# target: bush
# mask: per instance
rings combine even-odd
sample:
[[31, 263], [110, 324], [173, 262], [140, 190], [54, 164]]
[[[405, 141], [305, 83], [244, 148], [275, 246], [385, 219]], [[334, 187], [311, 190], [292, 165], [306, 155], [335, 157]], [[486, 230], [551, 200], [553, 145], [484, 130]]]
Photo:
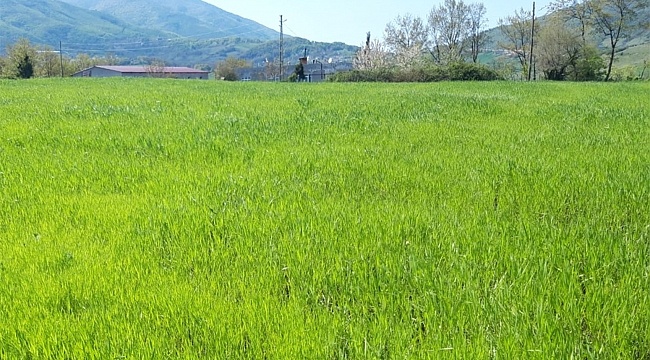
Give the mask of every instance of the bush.
[[396, 69], [386, 68], [371, 70], [354, 70], [346, 72], [338, 73], [330, 77], [329, 80], [335, 82], [428, 82], [451, 81], [490, 81], [503, 79], [496, 72], [482, 65], [470, 63], [456, 63], [445, 67], [435, 66], [416, 67], [407, 69]]

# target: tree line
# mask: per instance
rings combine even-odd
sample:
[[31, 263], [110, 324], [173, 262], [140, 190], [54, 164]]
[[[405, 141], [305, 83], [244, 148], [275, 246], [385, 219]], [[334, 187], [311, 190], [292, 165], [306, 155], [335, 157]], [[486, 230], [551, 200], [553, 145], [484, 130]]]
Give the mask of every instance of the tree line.
[[14, 44], [7, 47], [5, 56], [0, 58], [0, 77], [9, 78], [56, 77], [66, 77], [84, 69], [97, 65], [118, 65], [122, 60], [114, 55], [98, 56], [92, 56], [82, 53], [71, 56], [66, 54], [62, 54], [57, 50], [48, 46], [33, 45], [26, 39], [20, 39]]
[[[499, 29], [503, 38], [498, 43], [499, 50], [503, 55], [499, 63], [493, 63], [493, 69], [505, 73], [508, 68], [511, 74], [505, 78], [513, 78], [512, 73], [519, 73], [519, 78], [531, 80], [539, 76], [549, 80], [610, 80], [618, 45], [634, 30], [647, 24], [647, 19], [641, 19], [637, 14], [647, 5], [647, 0], [556, 0], [550, 4], [548, 13], [540, 19], [536, 19], [534, 11], [519, 9], [511, 15], [499, 20]], [[374, 71], [390, 69], [411, 72], [415, 69], [443, 67], [460, 63], [479, 63], [479, 53], [484, 52], [487, 41], [487, 27], [486, 9], [483, 3], [466, 3], [462, 0], [446, 0], [441, 4], [432, 8], [426, 19], [409, 14], [398, 16], [385, 27], [383, 41], [378, 39], [372, 40], [369, 32], [354, 59], [355, 68], [361, 71]], [[604, 55], [598, 44], [607, 42], [609, 50]], [[517, 65], [518, 71], [512, 70]]]

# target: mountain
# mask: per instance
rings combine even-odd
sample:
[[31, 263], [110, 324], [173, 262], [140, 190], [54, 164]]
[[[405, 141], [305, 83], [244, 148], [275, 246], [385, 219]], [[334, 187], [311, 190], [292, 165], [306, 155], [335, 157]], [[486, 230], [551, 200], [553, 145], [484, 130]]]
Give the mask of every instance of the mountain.
[[[5, 51], [6, 47], [21, 38], [27, 38], [32, 44], [49, 46], [57, 50], [61, 41], [64, 54], [71, 57], [83, 52], [91, 56], [114, 55], [121, 59], [121, 64], [148, 64], [152, 59], [162, 60], [168, 65], [190, 66], [199, 65], [207, 69], [229, 56], [241, 58], [258, 64], [278, 57], [278, 33], [261, 25], [198, 0], [63, 0], [0, 0], [0, 56]], [[296, 61], [307, 46], [310, 56], [322, 59], [350, 59], [358, 48], [337, 42], [333, 44], [313, 42], [304, 39], [286, 36], [285, 41], [285, 58], [291, 62]]]
[[183, 37], [190, 37], [198, 39], [209, 39], [230, 37], [234, 36], [245, 39], [268, 40], [276, 39], [279, 33], [250, 20], [241, 17], [199, 0], [60, 0], [67, 3], [84, 9], [97, 11], [108, 14], [125, 22], [138, 25], [149, 29], [173, 33]]
[[82, 46], [86, 44], [140, 42], [146, 39], [169, 35], [157, 31], [153, 31], [135, 26], [104, 13], [85, 10], [62, 2], [50, 0], [0, 0], [0, 51], [4, 50], [7, 45], [15, 43], [19, 38], [27, 38], [34, 43], [58, 47], [59, 41]]

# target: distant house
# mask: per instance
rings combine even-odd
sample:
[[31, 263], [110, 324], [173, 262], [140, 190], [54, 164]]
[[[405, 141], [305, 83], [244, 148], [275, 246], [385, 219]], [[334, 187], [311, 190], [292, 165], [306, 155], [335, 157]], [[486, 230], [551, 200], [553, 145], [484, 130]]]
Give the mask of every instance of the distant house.
[[186, 67], [168, 67], [146, 66], [94, 66], [73, 74], [73, 77], [159, 77], [183, 79], [202, 79], [207, 80], [210, 72]]
[[[345, 62], [327, 63], [313, 61], [304, 63], [304, 72], [307, 82], [320, 82], [324, 81], [330, 76], [338, 72], [349, 71], [353, 69], [353, 64]], [[271, 71], [264, 67], [249, 67], [247, 68], [238, 68], [234, 70], [240, 81], [279, 81], [279, 70]], [[283, 67], [283, 76], [282, 80], [286, 80], [295, 70], [295, 64], [291, 64]]]

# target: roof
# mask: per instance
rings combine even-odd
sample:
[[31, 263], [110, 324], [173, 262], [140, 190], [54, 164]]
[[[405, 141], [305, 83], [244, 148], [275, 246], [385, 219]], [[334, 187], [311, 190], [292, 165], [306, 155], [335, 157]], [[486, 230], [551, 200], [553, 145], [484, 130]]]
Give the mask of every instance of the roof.
[[178, 74], [197, 73], [202, 73], [207, 74], [210, 72], [207, 71], [185, 67], [164, 67], [161, 72], [159, 67], [149, 66], [110, 66], [98, 65], [94, 67], [122, 73], [146, 73], [157, 72]]

